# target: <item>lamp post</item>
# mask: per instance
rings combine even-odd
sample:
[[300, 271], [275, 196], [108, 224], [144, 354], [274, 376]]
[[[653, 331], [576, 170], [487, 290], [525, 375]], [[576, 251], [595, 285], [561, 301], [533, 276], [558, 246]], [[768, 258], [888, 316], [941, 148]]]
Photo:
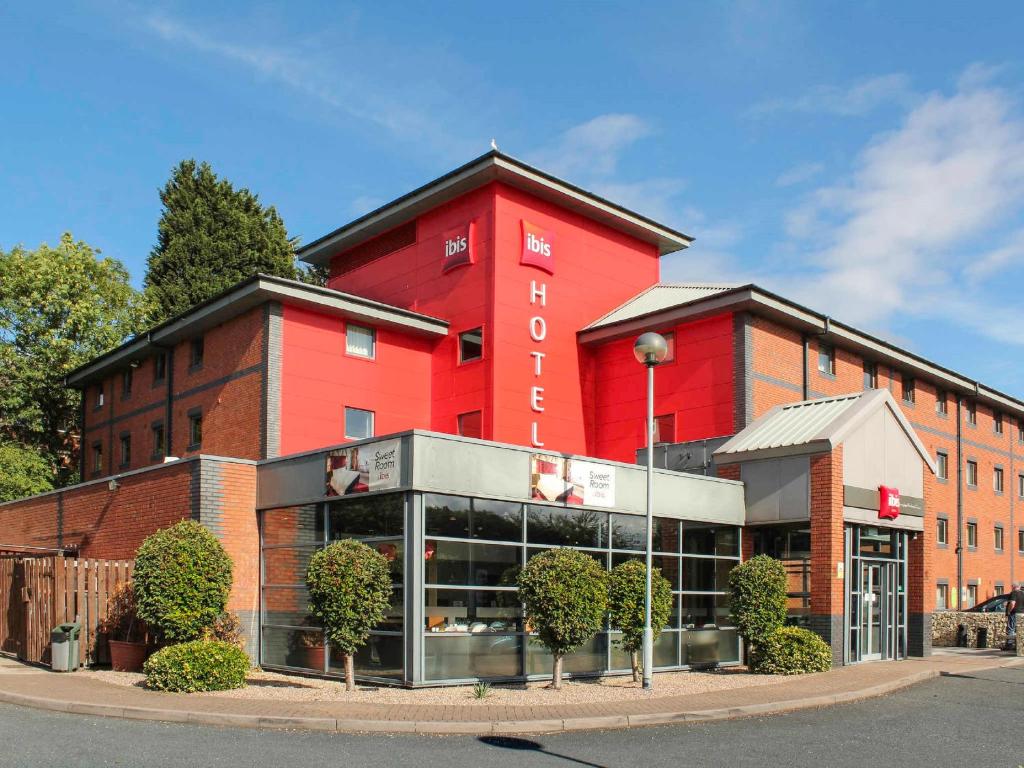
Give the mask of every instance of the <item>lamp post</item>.
[[646, 564], [644, 610], [644, 625], [642, 642], [643, 689], [652, 689], [653, 655], [653, 632], [651, 622], [651, 595], [653, 528], [653, 468], [654, 426], [654, 367], [665, 359], [669, 347], [664, 337], [654, 332], [646, 332], [637, 338], [634, 344], [634, 354], [637, 360], [647, 367], [647, 434], [646, 445], [647, 457], [646, 530]]

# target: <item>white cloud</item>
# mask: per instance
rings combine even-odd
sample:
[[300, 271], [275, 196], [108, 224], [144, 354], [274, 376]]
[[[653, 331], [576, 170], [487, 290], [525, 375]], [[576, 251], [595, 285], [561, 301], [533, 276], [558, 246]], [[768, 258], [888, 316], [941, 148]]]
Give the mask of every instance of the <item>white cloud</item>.
[[846, 87], [827, 85], [816, 86], [799, 97], [770, 99], [755, 104], [749, 111], [750, 115], [756, 117], [788, 112], [830, 114], [840, 116], [862, 116], [885, 104], [895, 103], [901, 105], [909, 104], [914, 98], [909, 79], [905, 74], [893, 73], [865, 79]]
[[1021, 258], [1022, 239], [1019, 232], [1000, 247], [974, 259], [975, 242], [1019, 221], [1024, 209], [1024, 123], [1013, 95], [989, 84], [974, 71], [961, 79], [952, 95], [932, 94], [911, 109], [896, 130], [876, 135], [860, 154], [855, 172], [843, 182], [815, 190], [787, 219], [788, 233], [809, 256], [803, 261], [804, 275], [787, 284], [785, 289], [849, 322], [879, 327], [898, 313], [956, 321], [1001, 340], [1007, 335], [1024, 345], [1019, 330], [1024, 314], [1010, 308], [1002, 312], [1003, 321], [1016, 320], [1016, 334], [995, 328], [992, 296], [981, 290], [966, 290], [965, 284], [990, 278]]
[[776, 178], [775, 185], [779, 187], [787, 187], [799, 184], [808, 181], [817, 176], [824, 170], [824, 165], [820, 163], [805, 163], [790, 168], [783, 172]]
[[615, 173], [622, 153], [639, 140], [651, 134], [651, 128], [646, 121], [634, 114], [622, 113], [609, 113], [598, 116], [568, 129], [550, 146], [534, 154], [534, 161], [540, 167], [557, 175], [568, 176], [603, 177]]

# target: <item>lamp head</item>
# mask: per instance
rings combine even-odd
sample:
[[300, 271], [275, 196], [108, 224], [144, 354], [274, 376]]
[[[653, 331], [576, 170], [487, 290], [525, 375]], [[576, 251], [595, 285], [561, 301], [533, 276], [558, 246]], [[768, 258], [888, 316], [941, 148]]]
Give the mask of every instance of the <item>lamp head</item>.
[[668, 345], [666, 339], [660, 334], [653, 332], [646, 332], [637, 338], [634, 344], [634, 354], [637, 360], [645, 365], [650, 366], [656, 365], [664, 360], [668, 352]]

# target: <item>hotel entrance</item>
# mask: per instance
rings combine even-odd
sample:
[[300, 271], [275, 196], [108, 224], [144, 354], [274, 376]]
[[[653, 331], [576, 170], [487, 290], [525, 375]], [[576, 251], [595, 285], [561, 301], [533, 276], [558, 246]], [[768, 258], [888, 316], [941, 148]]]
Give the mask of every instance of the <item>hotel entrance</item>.
[[906, 656], [907, 626], [906, 584], [908, 532], [900, 530], [870, 526], [851, 525], [846, 528], [847, 573], [849, 573], [845, 615], [848, 641], [845, 658], [850, 662], [902, 659]]

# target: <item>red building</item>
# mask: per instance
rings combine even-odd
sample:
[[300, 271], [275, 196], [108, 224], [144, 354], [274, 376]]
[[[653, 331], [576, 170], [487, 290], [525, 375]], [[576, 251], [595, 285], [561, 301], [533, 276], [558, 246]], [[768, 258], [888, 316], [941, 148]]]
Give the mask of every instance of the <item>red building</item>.
[[[756, 286], [659, 284], [659, 257], [686, 248], [691, 238], [494, 151], [303, 247], [300, 258], [331, 269], [327, 289], [264, 276], [254, 277], [93, 361], [67, 378], [83, 395], [82, 486], [0, 506], [0, 520], [22, 544], [70, 547], [94, 556], [126, 556], [151, 529], [185, 515], [209, 521], [253, 575], [237, 586], [234, 607], [257, 623], [260, 554], [256, 512], [263, 468], [280, 466], [279, 458], [415, 429], [614, 462], [634, 463], [645, 444], [645, 370], [632, 356], [632, 342], [642, 331], [657, 330], [670, 341], [670, 356], [656, 370], [657, 461], [669, 470], [742, 479], [749, 487], [744, 552], [769, 551], [794, 565], [793, 612], [832, 641], [838, 662], [872, 657], [849, 647], [857, 631], [846, 626], [868, 587], [843, 574], [860, 556], [849, 548], [892, 529], [895, 562], [890, 607], [903, 634], [887, 648], [890, 656], [927, 652], [931, 611], [984, 600], [1019, 579], [1024, 530], [1015, 513], [1024, 492], [1024, 403]], [[765, 417], [809, 419], [811, 410], [773, 407], [885, 389], [893, 396], [843, 400], [867, 430], [875, 421], [900, 425], [890, 451], [907, 458], [904, 485], [921, 487], [919, 514], [911, 492], [901, 521], [864, 517], [887, 469], [868, 472], [842, 458], [862, 436], [836, 428], [837, 442], [793, 441], [787, 456], [747, 451], [741, 463], [720, 452], [726, 437], [754, 435]], [[752, 510], [749, 497], [757, 469], [807, 456], [807, 469], [793, 479], [808, 490], [771, 524]], [[111, 475], [124, 490], [138, 486], [138, 499], [113, 498], [104, 490]], [[152, 493], [159, 482], [177, 489]], [[866, 478], [853, 486], [843, 475]]]

